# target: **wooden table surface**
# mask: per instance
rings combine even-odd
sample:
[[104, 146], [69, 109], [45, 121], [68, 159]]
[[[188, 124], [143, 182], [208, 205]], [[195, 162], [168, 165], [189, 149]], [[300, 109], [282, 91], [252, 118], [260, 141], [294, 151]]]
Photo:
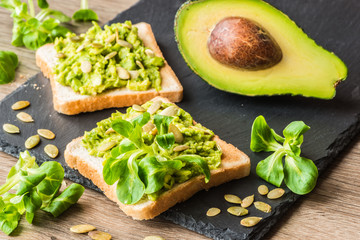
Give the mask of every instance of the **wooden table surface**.
[[[360, 239], [360, 136], [358, 135], [352, 142], [334, 161], [319, 178], [316, 189], [309, 194], [300, 198], [286, 215], [270, 231], [264, 239]], [[79, 235], [71, 233], [68, 229], [73, 225], [87, 223], [95, 226], [100, 230], [109, 232], [116, 239], [142, 239], [146, 236], [153, 235], [159, 235], [166, 239], [208, 239], [203, 236], [176, 225], [160, 218], [148, 221], [136, 221], [126, 216], [118, 208], [116, 204], [110, 201], [102, 194], [87, 188], [84, 194], [77, 204], [58, 218], [54, 218], [41, 211], [36, 212], [34, 223], [30, 226], [23, 217], [12, 238], [0, 232], [0, 239], [76, 239], [91, 239], [86, 235]], [[4, 85], [0, 85], [0, 100], [24, 83], [29, 77], [40, 71], [35, 63], [35, 52], [24, 48], [18, 48], [11, 45], [12, 25], [12, 20], [7, 10], [0, 8], [0, 50], [11, 50], [17, 54], [20, 62], [14, 82]], [[112, 18], [118, 13], [128, 8], [136, 2], [135, 0], [99, 0], [90, 2], [90, 7], [98, 13], [101, 25]], [[49, 0], [50, 8], [58, 9], [71, 16], [80, 4], [80, 0], [71, 0], [59, 1]], [[16, 163], [17, 159], [0, 151], [0, 185], [4, 182], [11, 167]], [[70, 28], [77, 33], [83, 32], [92, 24], [83, 24], [73, 23]]]

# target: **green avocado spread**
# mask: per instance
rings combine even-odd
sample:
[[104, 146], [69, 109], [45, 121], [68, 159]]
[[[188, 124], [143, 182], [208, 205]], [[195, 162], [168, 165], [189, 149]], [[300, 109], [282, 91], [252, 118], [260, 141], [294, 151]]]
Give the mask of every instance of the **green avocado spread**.
[[104, 31], [96, 22], [85, 34], [77, 35], [74, 33], [68, 33], [65, 38], [60, 37], [55, 40], [55, 49], [57, 52], [57, 62], [53, 70], [56, 81], [63, 85], [71, 87], [74, 91], [84, 95], [93, 95], [98, 94], [110, 89], [127, 87], [129, 90], [142, 91], [152, 88], [156, 89], [157, 91], [161, 90], [161, 82], [160, 69], [164, 64], [164, 59], [156, 56], [152, 50], [144, 46], [142, 41], [138, 35], [138, 29], [132, 25], [129, 20], [124, 23], [118, 23], [108, 26], [104, 26]]
[[[171, 103], [162, 103], [160, 108], [153, 114], [151, 114], [150, 119], [142, 128], [142, 137], [143, 141], [146, 146], [152, 146], [158, 134], [157, 128], [155, 127], [154, 116], [161, 115], [164, 110], [172, 106], [176, 109], [171, 121], [170, 125], [174, 125], [181, 132], [182, 138], [174, 143], [170, 149], [161, 151], [167, 159], [171, 160], [179, 156], [186, 155], [196, 155], [201, 157], [206, 163], [210, 170], [220, 167], [222, 152], [220, 146], [213, 139], [215, 134], [210, 130], [197, 123], [195, 124], [190, 114], [175, 105]], [[81, 144], [86, 148], [90, 155], [100, 157], [104, 159], [103, 163], [112, 156], [112, 149], [119, 145], [125, 138], [111, 128], [113, 122], [124, 120], [130, 121], [149, 109], [153, 102], [150, 101], [141, 106], [141, 112], [138, 105], [135, 111], [134, 106], [127, 109], [127, 113], [115, 112], [110, 117], [97, 123], [97, 127], [85, 133]], [[174, 184], [184, 182], [203, 173], [198, 165], [184, 162], [182, 169], [172, 170], [166, 174], [163, 187], [154, 193], [144, 195], [141, 199], [146, 199], [155, 200], [162, 193], [172, 188]], [[169, 132], [173, 131], [169, 126]]]

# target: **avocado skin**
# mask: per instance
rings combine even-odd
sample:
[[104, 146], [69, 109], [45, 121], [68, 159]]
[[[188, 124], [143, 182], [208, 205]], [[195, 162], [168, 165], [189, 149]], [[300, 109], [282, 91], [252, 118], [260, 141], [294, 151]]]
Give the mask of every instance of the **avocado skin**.
[[[210, 85], [221, 90], [242, 95], [251, 96], [293, 95], [298, 95], [323, 99], [333, 99], [336, 93], [336, 86], [347, 78], [348, 70], [344, 62], [333, 53], [316, 44], [314, 40], [307, 36], [300, 27], [285, 14], [262, 0], [189, 0], [181, 5], [176, 14], [174, 24], [175, 39], [179, 50], [185, 61], [192, 71], [194, 72]], [[291, 32], [295, 32], [293, 39], [298, 38], [297, 42], [302, 42], [310, 49], [302, 49], [297, 46], [293, 47], [294, 49], [287, 50], [285, 54], [291, 58], [296, 59], [296, 53], [309, 51], [310, 56], [317, 55], [321, 55], [320, 61], [311, 60], [298, 58], [290, 64], [284, 67], [286, 60], [280, 62], [281, 67], [276, 66], [264, 71], [255, 71], [237, 70], [220, 63], [214, 63], [214, 59], [211, 59], [207, 56], [203, 58], [207, 61], [197, 62], [187, 54], [187, 46], [182, 38], [181, 31], [186, 21], [183, 21], [184, 15], [189, 14], [192, 8], [198, 4], [202, 4], [208, 6], [215, 2], [219, 4], [227, 5], [235, 3], [231, 8], [236, 8], [236, 4], [241, 4], [244, 6], [249, 3], [253, 9], [254, 5], [258, 5], [260, 13], [265, 10], [269, 10], [269, 12], [286, 23], [285, 25], [290, 26], [290, 29], [272, 28], [264, 28], [272, 34], [273, 30], [280, 31], [284, 34], [290, 35]], [[209, 14], [216, 17], [218, 21], [210, 25], [203, 21], [204, 28], [213, 29], [217, 22], [226, 17], [234, 16], [234, 14], [225, 15], [220, 17], [215, 14]], [[212, 77], [212, 73], [216, 73], [218, 68], [223, 69], [222, 76]], [[196, 52], [198, 48], [192, 49], [195, 55], [207, 55], [207, 53], [201, 52]], [[304, 66], [313, 66], [313, 72], [306, 68], [300, 68]], [[291, 71], [297, 68], [297, 75], [292, 76]], [[201, 45], [206, 46], [208, 41], [202, 40]], [[261, 25], [263, 22], [256, 19], [255, 21]], [[284, 45], [280, 42], [280, 48], [283, 50]], [[243, 17], [240, 10], [238, 15]], [[251, 16], [244, 16], [252, 20]], [[208, 15], [205, 10], [203, 14]], [[247, 84], [242, 84], [243, 80]], [[303, 71], [303, 76], [298, 75], [302, 73]], [[213, 63], [208, 64], [209, 61]]]

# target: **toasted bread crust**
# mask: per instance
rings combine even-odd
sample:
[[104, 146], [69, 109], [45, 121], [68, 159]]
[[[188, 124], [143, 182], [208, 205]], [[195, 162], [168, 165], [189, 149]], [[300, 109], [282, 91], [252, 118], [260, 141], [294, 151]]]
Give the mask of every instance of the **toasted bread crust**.
[[[53, 95], [53, 99], [54, 109], [59, 112], [68, 115], [72, 115], [84, 112], [89, 112], [109, 108], [130, 106], [134, 104], [142, 104], [151, 99], [157, 96], [167, 97], [172, 102], [178, 102], [182, 100], [183, 93], [183, 89], [175, 74], [166, 61], [164, 67], [160, 68], [160, 73], [162, 80], [162, 90], [158, 91], [152, 89], [145, 91], [132, 91], [125, 88], [110, 90], [100, 94], [92, 96], [86, 95], [81, 95], [75, 92], [69, 87], [64, 86], [54, 80], [52, 69], [56, 61], [56, 52], [52, 44], [48, 44], [39, 48], [36, 53], [36, 64], [39, 66], [45, 77], [50, 79]], [[140, 23], [133, 25], [139, 28], [138, 29], [139, 37], [143, 40], [144, 45], [152, 49], [156, 56], [163, 57], [162, 53], [156, 41], [150, 25], [146, 23]]]
[[[100, 188], [108, 198], [117, 203], [121, 209], [128, 215], [137, 220], [150, 219], [155, 217], [168, 209], [178, 203], [186, 200], [200, 190], [207, 189], [224, 183], [232, 180], [241, 178], [249, 175], [250, 171], [250, 160], [247, 155], [232, 145], [227, 143], [215, 135], [214, 139], [221, 148], [223, 152], [221, 166], [217, 169], [211, 171], [211, 177], [208, 183], [204, 183], [204, 176], [197, 176], [183, 183], [178, 184], [168, 191], [164, 193], [155, 201], [148, 200], [132, 205], [125, 205], [118, 201], [116, 194], [116, 184], [110, 186], [104, 182], [102, 171], [102, 159], [88, 155], [86, 149], [81, 146], [82, 137], [75, 139], [67, 145], [65, 152], [65, 161], [70, 167], [76, 169], [84, 176], [92, 180], [94, 184]], [[88, 162], [91, 157], [92, 163]], [[92, 164], [95, 162], [99, 164]]]

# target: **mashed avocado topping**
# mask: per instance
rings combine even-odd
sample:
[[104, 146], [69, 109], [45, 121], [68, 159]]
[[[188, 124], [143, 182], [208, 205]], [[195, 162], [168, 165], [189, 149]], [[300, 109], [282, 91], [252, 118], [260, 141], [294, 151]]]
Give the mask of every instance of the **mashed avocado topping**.
[[117, 23], [109, 26], [105, 25], [103, 31], [97, 23], [84, 34], [78, 36], [74, 33], [68, 33], [65, 38], [60, 37], [55, 40], [55, 46], [58, 61], [53, 70], [55, 76], [55, 80], [63, 85], [71, 87], [74, 91], [84, 95], [93, 95], [101, 93], [109, 89], [126, 87], [131, 90], [142, 91], [155, 88], [158, 92], [161, 88], [160, 68], [164, 65], [164, 59], [160, 57], [155, 56], [152, 50], [144, 46], [143, 42], [138, 35], [138, 29], [132, 25], [129, 20], [124, 23]]
[[[126, 113], [114, 112], [110, 118], [97, 122], [97, 127], [85, 133], [82, 143], [90, 155], [104, 158], [104, 179], [110, 186], [118, 180], [117, 191], [119, 200], [126, 204], [132, 204], [142, 200], [156, 200], [160, 194], [172, 188], [175, 184], [184, 182], [200, 174], [204, 174], [206, 183], [210, 177], [210, 170], [218, 168], [221, 163], [221, 149], [213, 139], [215, 133], [199, 124], [195, 124], [190, 114], [171, 103], [158, 103], [159, 107], [154, 111], [154, 105], [158, 102], [148, 102], [141, 106], [135, 106], [128, 108]], [[134, 184], [131, 194], [128, 192], [130, 187], [125, 184]], [[143, 186], [143, 192], [139, 189]]]

